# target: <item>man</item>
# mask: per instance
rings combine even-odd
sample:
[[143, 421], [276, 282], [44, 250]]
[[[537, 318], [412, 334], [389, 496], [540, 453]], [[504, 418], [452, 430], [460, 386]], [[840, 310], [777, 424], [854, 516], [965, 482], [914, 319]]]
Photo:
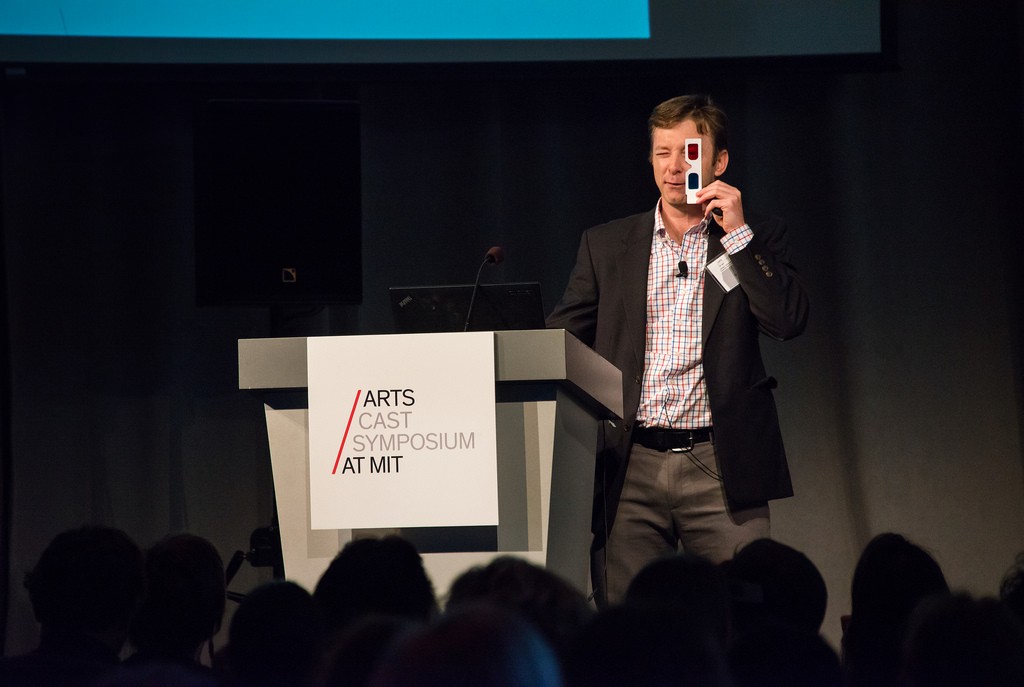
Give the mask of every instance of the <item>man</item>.
[[[598, 604], [620, 602], [632, 577], [649, 561], [680, 548], [718, 562], [729, 559], [741, 545], [769, 535], [768, 500], [793, 495], [772, 392], [777, 382], [764, 371], [759, 345], [759, 331], [781, 341], [802, 333], [808, 313], [807, 297], [790, 258], [782, 221], [747, 218], [739, 190], [721, 180], [729, 161], [725, 114], [706, 96], [679, 96], [656, 106], [649, 120], [652, 169], [661, 197], [653, 210], [586, 230], [565, 294], [547, 320], [548, 327], [568, 329], [623, 372], [624, 423], [605, 423], [597, 467], [592, 576]], [[688, 139], [701, 139], [703, 187], [687, 202]]]
[[103, 526], [86, 526], [59, 533], [46, 547], [35, 566], [26, 576], [25, 584], [35, 616], [40, 625], [39, 645], [35, 650], [23, 655], [0, 659], [0, 685], [7, 687], [26, 687], [91, 685], [120, 664], [120, 653], [127, 637], [130, 620], [143, 593], [144, 581], [143, 554], [131, 538], [121, 530]]

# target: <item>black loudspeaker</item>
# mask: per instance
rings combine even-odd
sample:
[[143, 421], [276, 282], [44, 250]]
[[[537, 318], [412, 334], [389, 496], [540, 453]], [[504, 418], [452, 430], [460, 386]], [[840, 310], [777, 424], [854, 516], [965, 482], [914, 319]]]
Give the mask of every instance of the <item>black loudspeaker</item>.
[[355, 304], [362, 301], [360, 126], [358, 104], [346, 101], [210, 100], [200, 108], [195, 117], [195, 209], [197, 302], [202, 305]]

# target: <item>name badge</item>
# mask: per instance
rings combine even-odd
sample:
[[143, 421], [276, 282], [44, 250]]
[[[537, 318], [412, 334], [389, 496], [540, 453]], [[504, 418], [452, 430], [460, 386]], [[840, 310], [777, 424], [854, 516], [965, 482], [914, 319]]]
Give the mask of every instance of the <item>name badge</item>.
[[728, 252], [724, 252], [713, 261], [708, 264], [706, 269], [711, 274], [726, 293], [730, 291], [739, 285], [739, 280], [730, 256]]

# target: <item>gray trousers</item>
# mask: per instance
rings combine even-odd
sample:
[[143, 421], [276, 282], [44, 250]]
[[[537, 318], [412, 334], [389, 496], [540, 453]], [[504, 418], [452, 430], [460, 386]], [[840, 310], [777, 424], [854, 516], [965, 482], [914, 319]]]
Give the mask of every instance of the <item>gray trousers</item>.
[[634, 444], [630, 453], [624, 485], [613, 524], [604, 548], [593, 553], [591, 564], [594, 588], [599, 605], [620, 603], [624, 598], [630, 581], [649, 562], [680, 550], [703, 556], [716, 563], [730, 559], [739, 548], [754, 540], [771, 536], [768, 503], [738, 511], [729, 510], [721, 482], [713, 442], [696, 444], [691, 451], [658, 451]]

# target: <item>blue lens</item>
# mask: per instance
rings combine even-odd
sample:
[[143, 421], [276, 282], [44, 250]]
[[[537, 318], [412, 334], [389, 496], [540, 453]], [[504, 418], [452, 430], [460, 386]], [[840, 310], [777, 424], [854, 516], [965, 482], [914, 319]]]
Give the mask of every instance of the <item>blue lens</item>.
[[697, 173], [689, 173], [687, 179], [687, 185], [688, 189], [695, 190], [699, 190], [699, 179], [700, 175]]

